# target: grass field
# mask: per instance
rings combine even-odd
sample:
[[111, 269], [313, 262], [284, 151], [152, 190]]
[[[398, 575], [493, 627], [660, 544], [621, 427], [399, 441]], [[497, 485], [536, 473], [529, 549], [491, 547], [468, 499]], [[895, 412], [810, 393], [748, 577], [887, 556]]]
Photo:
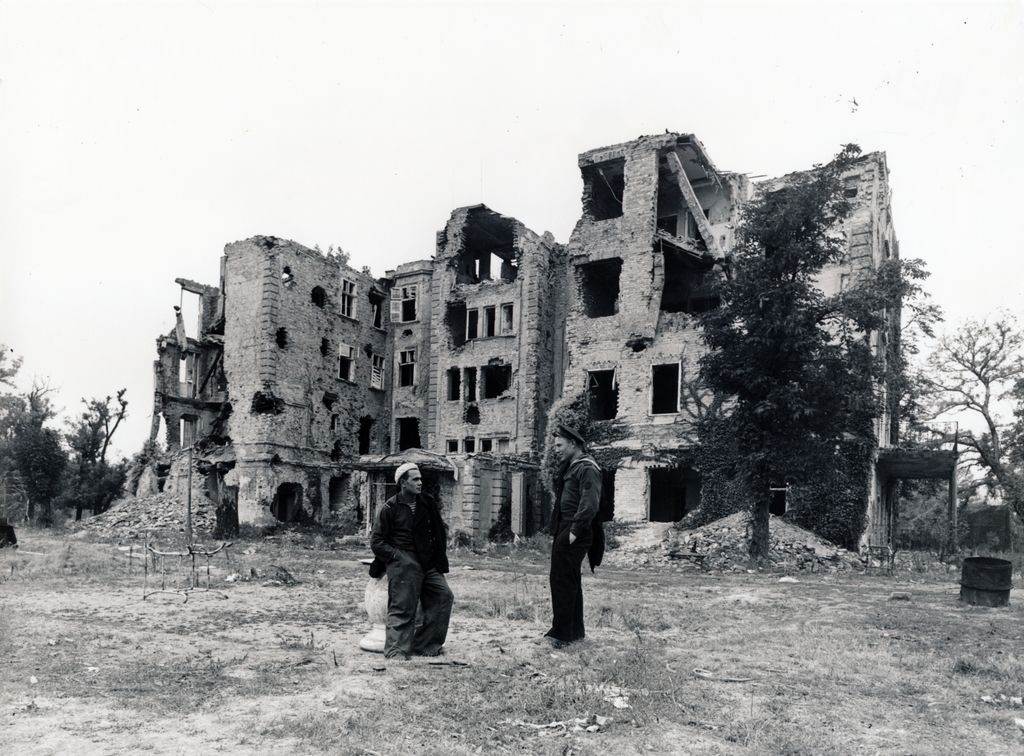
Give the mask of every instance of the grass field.
[[[21, 529], [21, 550], [0, 550], [0, 752], [16, 754], [76, 753], [589, 754], [633, 753], [760, 754], [1024, 754], [1024, 705], [1024, 597], [1015, 589], [1009, 608], [989, 609], [959, 604], [957, 573], [874, 575], [798, 574], [796, 583], [779, 582], [780, 574], [680, 574], [659, 569], [602, 569], [584, 578], [588, 640], [560, 652], [538, 642], [549, 618], [545, 554], [531, 550], [494, 549], [487, 557], [455, 551], [449, 581], [457, 599], [444, 664], [422, 658], [395, 665], [357, 648], [369, 627], [362, 605], [366, 576], [361, 547], [331, 549], [325, 539], [306, 536], [239, 542], [213, 562], [210, 580], [219, 593], [157, 594], [143, 600], [142, 558], [117, 547]], [[287, 569], [298, 584], [270, 584], [278, 565]], [[894, 591], [909, 593], [910, 601], [889, 600]]]

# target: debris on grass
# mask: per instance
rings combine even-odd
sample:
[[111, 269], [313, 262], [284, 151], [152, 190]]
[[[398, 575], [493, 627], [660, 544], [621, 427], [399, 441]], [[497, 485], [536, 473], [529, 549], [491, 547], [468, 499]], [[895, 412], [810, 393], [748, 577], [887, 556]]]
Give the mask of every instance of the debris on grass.
[[[679, 530], [674, 527], [665, 528], [659, 542], [653, 546], [650, 538], [642, 538], [647, 531], [640, 531], [634, 544], [629, 535], [621, 535], [618, 548], [610, 551], [606, 557], [614, 566], [627, 567], [644, 561], [668, 565], [673, 569], [686, 570], [743, 572], [750, 567], [748, 539], [749, 517], [748, 512], [738, 512], [695, 529]], [[773, 569], [790, 571], [833, 572], [864, 569], [860, 556], [826, 540], [807, 530], [777, 517], [770, 519], [770, 545], [767, 566]]]

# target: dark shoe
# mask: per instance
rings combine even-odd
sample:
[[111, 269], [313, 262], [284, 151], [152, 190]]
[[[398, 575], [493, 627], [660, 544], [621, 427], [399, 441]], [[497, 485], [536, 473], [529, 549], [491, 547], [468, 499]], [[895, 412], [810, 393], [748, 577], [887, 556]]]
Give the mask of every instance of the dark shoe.
[[414, 652], [415, 655], [426, 657], [440, 657], [446, 655], [446, 651], [444, 646], [442, 646], [433, 651]]
[[410, 661], [409, 656], [404, 653], [400, 651], [393, 651], [385, 655], [385, 659], [396, 661]]

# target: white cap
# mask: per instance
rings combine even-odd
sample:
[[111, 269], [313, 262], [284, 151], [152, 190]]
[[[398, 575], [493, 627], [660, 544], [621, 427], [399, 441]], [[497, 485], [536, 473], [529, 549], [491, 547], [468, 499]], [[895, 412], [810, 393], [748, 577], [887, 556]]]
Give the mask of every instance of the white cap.
[[410, 471], [414, 470], [419, 471], [418, 467], [415, 463], [407, 462], [398, 467], [395, 473], [395, 479], [396, 485], [400, 481], [403, 475]]

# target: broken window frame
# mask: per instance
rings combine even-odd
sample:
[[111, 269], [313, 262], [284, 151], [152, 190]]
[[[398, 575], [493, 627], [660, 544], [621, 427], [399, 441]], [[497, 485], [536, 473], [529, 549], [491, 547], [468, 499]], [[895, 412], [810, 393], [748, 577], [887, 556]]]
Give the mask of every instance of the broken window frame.
[[463, 438], [463, 452], [466, 454], [471, 454], [475, 453], [476, 443], [475, 437], [471, 436]]
[[199, 427], [199, 417], [192, 415], [181, 415], [179, 423], [179, 441], [181, 449], [186, 449], [192, 446], [197, 440], [197, 434]]
[[416, 348], [405, 350], [399, 350], [398, 385], [401, 387], [410, 387], [415, 385], [416, 377]]
[[[390, 313], [392, 322], [403, 323], [416, 322], [419, 318], [417, 298], [418, 292], [418, 283], [406, 286], [396, 286], [391, 291]], [[411, 317], [408, 311], [411, 306]]]
[[373, 427], [375, 424], [375, 419], [369, 416], [364, 416], [360, 418], [360, 425], [357, 439], [359, 454], [369, 454], [373, 445]]
[[[585, 316], [592, 319], [615, 316], [619, 313], [621, 297], [621, 280], [623, 265], [622, 257], [612, 257], [607, 259], [588, 261], [577, 266], [577, 281], [579, 292], [579, 299]], [[615, 297], [611, 304], [611, 312], [606, 312], [608, 307], [597, 307], [597, 304], [608, 304], [604, 298], [597, 303], [595, 295], [603, 293], [608, 289], [609, 280], [597, 280], [599, 276], [607, 276], [609, 271], [617, 265], [615, 280]]]
[[[396, 418], [396, 434], [395, 432], [397, 452], [412, 448], [422, 448], [422, 436], [420, 430], [420, 425], [419, 418], [414, 416]], [[402, 440], [404, 436], [408, 442], [409, 439], [407, 431], [410, 427], [414, 428], [417, 444], [407, 445], [403, 446]]]
[[479, 338], [479, 328], [480, 312], [479, 308], [466, 308], [466, 342]]
[[446, 372], [446, 393], [447, 401], [459, 401], [462, 397], [462, 370], [458, 367], [451, 367]]
[[476, 367], [467, 367], [463, 369], [462, 383], [464, 387], [463, 392], [464, 401], [469, 402], [473, 402], [477, 401], [478, 391], [477, 378], [478, 380], [478, 372]]
[[355, 281], [345, 278], [341, 278], [341, 285], [340, 314], [345, 317], [355, 320], [357, 317], [357, 305], [356, 301], [357, 289], [357, 285]]
[[[651, 374], [649, 412], [650, 416], [664, 416], [677, 414], [681, 411], [680, 407], [682, 395], [680, 384], [682, 372], [681, 362], [677, 361], [678, 362], [651, 364]], [[676, 367], [675, 393], [676, 397], [675, 410], [655, 412], [655, 374], [658, 368], [666, 368], [669, 367]]]
[[581, 172], [584, 183], [584, 214], [590, 222], [599, 222], [624, 216], [623, 208], [625, 193], [625, 157], [620, 157], [584, 167]]
[[[593, 420], [598, 421], [615, 419], [618, 415], [619, 401], [619, 389], [617, 368], [601, 368], [603, 369], [587, 370], [587, 394], [589, 411]], [[599, 417], [598, 414], [608, 414], [606, 413], [594, 413], [594, 389], [599, 387], [600, 385], [596, 376], [597, 373], [604, 374], [611, 373], [611, 392], [614, 396], [615, 405], [611, 414], [606, 417]]]
[[338, 369], [337, 378], [350, 382], [354, 382], [354, 359], [355, 351], [353, 347], [347, 344], [339, 343], [338, 360]]
[[[481, 366], [480, 373], [483, 385], [480, 393], [481, 399], [497, 399], [508, 395], [512, 389], [513, 377], [512, 364], [502, 363], [498, 364]], [[503, 375], [507, 372], [507, 380], [503, 389], [496, 394], [492, 394], [493, 389], [491, 387], [493, 373], [499, 369]]]
[[446, 439], [446, 453], [451, 454], [457, 454], [459, 451], [459, 443], [458, 439]]
[[499, 335], [505, 335], [514, 334], [515, 330], [514, 322], [514, 303], [504, 303], [500, 305], [500, 314], [499, 316], [500, 322]]
[[491, 305], [482, 307], [483, 314], [484, 330], [484, 337], [493, 337], [497, 335], [498, 321], [497, 322], [498, 312], [497, 305]]
[[384, 390], [385, 361], [383, 356], [371, 353], [371, 371], [369, 384], [371, 389]]

